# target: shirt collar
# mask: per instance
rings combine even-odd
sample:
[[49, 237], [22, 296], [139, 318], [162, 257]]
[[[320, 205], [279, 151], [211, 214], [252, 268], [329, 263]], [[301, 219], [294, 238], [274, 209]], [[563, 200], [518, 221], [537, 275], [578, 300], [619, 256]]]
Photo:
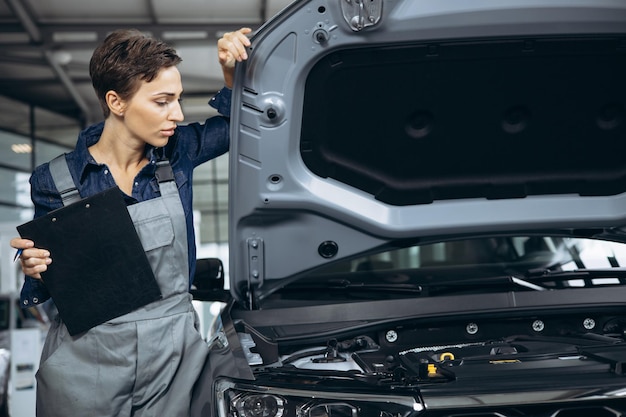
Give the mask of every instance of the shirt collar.
[[86, 169], [90, 165], [98, 165], [95, 160], [91, 155], [88, 150], [89, 147], [98, 142], [104, 127], [104, 121], [91, 126], [80, 132], [74, 151], [78, 165], [81, 182], [84, 177]]
[[[79, 164], [79, 171], [81, 182], [85, 177], [87, 168], [91, 166], [92, 170], [99, 165], [88, 151], [88, 148], [98, 142], [104, 128], [104, 122], [100, 122], [86, 128], [80, 132], [75, 148], [74, 153]], [[155, 148], [151, 146], [147, 146], [146, 155], [151, 163], [150, 165], [157, 161], [157, 156], [155, 152]]]

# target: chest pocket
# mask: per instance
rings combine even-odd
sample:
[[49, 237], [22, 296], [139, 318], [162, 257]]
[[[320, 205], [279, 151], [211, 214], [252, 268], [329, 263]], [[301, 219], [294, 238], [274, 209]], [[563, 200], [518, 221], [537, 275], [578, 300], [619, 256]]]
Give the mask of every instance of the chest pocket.
[[174, 240], [174, 231], [170, 216], [161, 198], [156, 198], [128, 206], [129, 212], [141, 242], [146, 252], [162, 247], [168, 246], [172, 244]]

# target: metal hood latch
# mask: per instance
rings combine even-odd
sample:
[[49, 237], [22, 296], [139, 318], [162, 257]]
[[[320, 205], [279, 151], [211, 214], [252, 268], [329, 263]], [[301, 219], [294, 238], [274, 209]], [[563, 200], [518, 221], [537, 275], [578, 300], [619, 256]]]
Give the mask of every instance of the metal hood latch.
[[353, 31], [360, 31], [367, 27], [376, 25], [380, 21], [382, 14], [382, 8], [383, 0], [339, 0], [341, 3], [341, 7], [344, 18]]
[[261, 288], [264, 278], [264, 244], [263, 239], [256, 237], [246, 239], [248, 270], [248, 294], [250, 307], [252, 307], [254, 300], [254, 288]]

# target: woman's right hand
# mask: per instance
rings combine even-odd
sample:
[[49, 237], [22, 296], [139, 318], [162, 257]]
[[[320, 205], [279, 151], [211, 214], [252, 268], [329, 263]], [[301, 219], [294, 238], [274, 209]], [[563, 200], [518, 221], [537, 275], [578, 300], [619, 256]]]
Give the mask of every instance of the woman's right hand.
[[21, 238], [12, 238], [9, 245], [18, 250], [23, 250], [19, 257], [23, 273], [35, 279], [41, 279], [41, 273], [46, 271], [48, 267], [52, 262], [49, 251], [44, 249], [36, 248], [33, 241]]

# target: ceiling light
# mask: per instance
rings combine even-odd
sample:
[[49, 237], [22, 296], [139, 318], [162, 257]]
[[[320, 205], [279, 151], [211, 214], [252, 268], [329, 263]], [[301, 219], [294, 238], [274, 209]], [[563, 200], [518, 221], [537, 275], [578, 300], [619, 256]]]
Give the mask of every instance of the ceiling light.
[[98, 40], [98, 33], [89, 31], [82, 32], [76, 31], [71, 32], [53, 32], [52, 38], [54, 42], [93, 42]]
[[162, 34], [162, 38], [165, 40], [198, 40], [207, 39], [209, 35], [207, 31], [201, 31], [164, 31]]
[[59, 64], [62, 65], [67, 65], [72, 61], [73, 57], [71, 53], [67, 51], [63, 50], [54, 50], [51, 55], [53, 60]]
[[13, 144], [12, 143], [11, 148], [14, 153], [23, 154], [31, 153], [32, 151], [32, 146], [29, 144]]

